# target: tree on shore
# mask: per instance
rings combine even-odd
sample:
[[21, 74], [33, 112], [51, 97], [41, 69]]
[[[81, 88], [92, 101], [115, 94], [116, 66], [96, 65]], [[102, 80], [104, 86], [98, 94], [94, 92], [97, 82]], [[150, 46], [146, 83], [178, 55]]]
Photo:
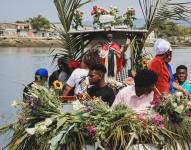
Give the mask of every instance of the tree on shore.
[[32, 26], [32, 28], [38, 31], [41, 30], [46, 30], [50, 28], [50, 24], [49, 20], [44, 17], [40, 15], [36, 16], [38, 17], [29, 18], [28, 22], [29, 20], [29, 22]]

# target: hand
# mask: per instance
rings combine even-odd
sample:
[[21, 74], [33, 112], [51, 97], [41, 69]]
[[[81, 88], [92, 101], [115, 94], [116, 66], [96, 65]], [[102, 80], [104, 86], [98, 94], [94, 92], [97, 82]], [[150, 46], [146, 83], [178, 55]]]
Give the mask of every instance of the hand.
[[127, 85], [134, 85], [134, 79], [131, 77], [127, 77], [123, 83]]

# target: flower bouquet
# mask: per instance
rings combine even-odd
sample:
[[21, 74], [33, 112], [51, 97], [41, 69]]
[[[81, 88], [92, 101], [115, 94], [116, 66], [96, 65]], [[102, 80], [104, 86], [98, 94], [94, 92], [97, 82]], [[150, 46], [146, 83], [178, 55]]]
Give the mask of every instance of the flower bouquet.
[[[134, 144], [152, 144], [156, 146], [165, 146], [170, 148], [176, 145], [176, 140], [179, 139], [179, 135], [166, 128], [166, 118], [156, 113], [137, 114], [130, 109], [122, 105], [118, 105], [113, 108], [111, 108], [99, 98], [92, 98], [86, 94], [76, 98], [80, 100], [72, 102], [73, 110], [71, 113], [63, 110], [63, 104], [58, 100], [58, 96], [52, 91], [38, 85], [34, 85], [30, 90], [30, 96], [27, 102], [21, 102], [15, 105], [19, 108], [18, 116], [18, 120], [5, 126], [0, 128], [0, 133], [6, 132], [12, 129], [14, 133], [8, 146], [11, 149], [17, 149], [21, 150], [28, 149], [34, 150], [39, 149], [63, 150], [74, 149], [83, 149], [86, 144], [90, 144], [99, 143], [97, 147], [120, 149], [127, 149]], [[191, 130], [188, 130], [190, 136]], [[183, 140], [186, 137], [182, 137]]]
[[75, 23], [74, 27], [77, 31], [79, 28], [79, 27], [83, 27], [82, 21], [83, 17], [83, 15], [84, 13], [77, 9], [76, 9], [74, 13], [73, 20], [74, 24]]
[[93, 25], [99, 26], [101, 29], [102, 25], [100, 21], [100, 16], [103, 15], [107, 15], [109, 13], [108, 10], [105, 9], [101, 7], [97, 6], [93, 6], [93, 8], [91, 12], [92, 17], [93, 15], [94, 22], [93, 20]]
[[133, 27], [133, 20], [135, 20], [135, 9], [133, 8], [128, 8], [126, 12], [123, 14], [124, 20], [124, 24], [131, 28]]
[[187, 149], [184, 147], [190, 147], [191, 145], [190, 143], [191, 139], [191, 120], [190, 116], [191, 112], [191, 101], [190, 101], [188, 96], [186, 96], [181, 92], [176, 92], [175, 94], [166, 96], [162, 96], [159, 102], [155, 107], [155, 111], [159, 113], [165, 117], [165, 126], [171, 131], [179, 135], [177, 139], [177, 141], [180, 143], [184, 143], [181, 145], [185, 148], [182, 149]]

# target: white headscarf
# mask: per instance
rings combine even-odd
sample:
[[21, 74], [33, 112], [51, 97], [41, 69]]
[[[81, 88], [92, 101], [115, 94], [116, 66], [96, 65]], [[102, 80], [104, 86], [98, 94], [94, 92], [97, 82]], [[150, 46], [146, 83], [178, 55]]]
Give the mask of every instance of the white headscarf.
[[167, 41], [163, 39], [157, 39], [155, 43], [154, 44], [154, 50], [156, 51], [156, 55], [161, 55], [167, 52], [168, 50], [172, 51], [171, 44]]

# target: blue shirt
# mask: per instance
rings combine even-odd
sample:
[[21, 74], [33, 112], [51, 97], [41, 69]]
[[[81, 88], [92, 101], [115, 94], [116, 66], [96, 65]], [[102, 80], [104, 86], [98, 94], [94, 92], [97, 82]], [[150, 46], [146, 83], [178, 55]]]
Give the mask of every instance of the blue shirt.
[[174, 90], [172, 83], [173, 85], [174, 78], [171, 65], [167, 63], [167, 66], [170, 76], [169, 86], [170, 84], [169, 89], [169, 90], [171, 94], [175, 92], [175, 88]]
[[191, 94], [191, 82], [188, 80], [185, 81], [181, 84], [180, 84], [184, 90], [190, 94]]

